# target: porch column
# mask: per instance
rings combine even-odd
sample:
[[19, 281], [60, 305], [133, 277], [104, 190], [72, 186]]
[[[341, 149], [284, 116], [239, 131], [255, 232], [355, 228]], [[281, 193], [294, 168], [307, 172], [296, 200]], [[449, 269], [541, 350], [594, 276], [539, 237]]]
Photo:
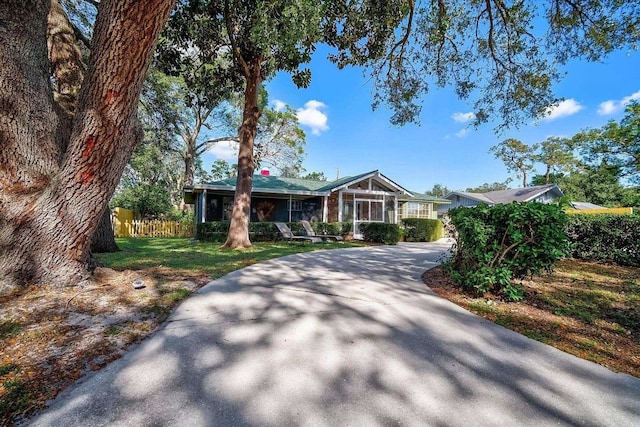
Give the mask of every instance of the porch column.
[[289, 198], [289, 204], [288, 208], [289, 216], [289, 223], [293, 222], [292, 221], [292, 195], [290, 195]]
[[207, 191], [205, 188], [202, 194], [202, 200], [201, 219], [201, 223], [205, 223], [206, 219], [206, 207]]
[[327, 221], [328, 223], [328, 202], [329, 198], [328, 196], [324, 196], [323, 201], [323, 214], [322, 221], [326, 223]]
[[394, 223], [397, 224], [398, 224], [398, 199], [397, 195], [394, 195]]
[[386, 195], [383, 194], [382, 199], [383, 203], [382, 208], [382, 222], [385, 222], [385, 218], [386, 204]]
[[342, 194], [342, 190], [339, 190], [338, 193], [338, 222], [342, 222], [343, 220], [343, 205]]

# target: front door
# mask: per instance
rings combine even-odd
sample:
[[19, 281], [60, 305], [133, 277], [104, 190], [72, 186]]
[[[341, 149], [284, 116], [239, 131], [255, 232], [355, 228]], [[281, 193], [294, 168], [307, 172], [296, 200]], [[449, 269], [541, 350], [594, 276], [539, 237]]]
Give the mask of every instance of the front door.
[[358, 226], [362, 223], [371, 222], [384, 222], [384, 208], [382, 200], [356, 199], [356, 203], [354, 219], [354, 238], [362, 239], [362, 234]]

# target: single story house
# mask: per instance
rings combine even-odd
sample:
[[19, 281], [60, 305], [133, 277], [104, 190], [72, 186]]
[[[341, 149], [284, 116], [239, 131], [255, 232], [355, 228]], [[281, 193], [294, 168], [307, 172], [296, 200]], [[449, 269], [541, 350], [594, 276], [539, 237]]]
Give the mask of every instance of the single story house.
[[[422, 195], [409, 191], [385, 176], [377, 170], [354, 176], [341, 178], [334, 181], [320, 181], [272, 176], [254, 175], [253, 180], [250, 221], [272, 221], [293, 222], [303, 220], [319, 222], [353, 222], [354, 237], [359, 237], [359, 224], [363, 222], [380, 222], [397, 223], [403, 218], [437, 218], [438, 206], [450, 204], [449, 200]], [[195, 205], [195, 223], [230, 221], [235, 191], [236, 178], [189, 186], [184, 189], [185, 202]]]
[[489, 205], [504, 204], [514, 202], [525, 202], [534, 201], [542, 203], [552, 203], [555, 199], [565, 196], [556, 184], [548, 184], [537, 186], [493, 191], [485, 193], [475, 193], [455, 191], [448, 194], [444, 197], [452, 203], [449, 205], [444, 205], [439, 209], [438, 214], [444, 214], [451, 208], [462, 206], [475, 206], [481, 203], [485, 203]]

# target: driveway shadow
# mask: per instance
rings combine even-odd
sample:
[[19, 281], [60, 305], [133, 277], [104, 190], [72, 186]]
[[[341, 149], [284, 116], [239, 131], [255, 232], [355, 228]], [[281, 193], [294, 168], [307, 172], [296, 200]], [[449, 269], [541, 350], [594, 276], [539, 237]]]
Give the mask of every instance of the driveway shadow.
[[261, 426], [412, 426], [493, 426], [536, 425], [633, 426], [640, 420], [640, 379], [615, 373], [499, 327], [436, 296], [420, 280], [421, 272], [437, 264], [447, 245], [415, 244], [338, 250], [295, 255], [254, 265], [212, 282], [182, 304], [158, 333], [106, 368], [90, 376], [58, 398], [49, 410], [32, 421], [32, 425], [130, 425]]

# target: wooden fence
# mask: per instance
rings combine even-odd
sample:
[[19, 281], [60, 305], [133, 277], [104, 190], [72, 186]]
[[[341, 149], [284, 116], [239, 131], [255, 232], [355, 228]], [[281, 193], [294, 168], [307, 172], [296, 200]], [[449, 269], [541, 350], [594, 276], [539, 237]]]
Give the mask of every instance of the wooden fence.
[[633, 207], [626, 207], [624, 208], [613, 208], [591, 209], [579, 210], [573, 209], [569, 209], [565, 211], [568, 214], [610, 214], [625, 215], [629, 215], [633, 214]]
[[114, 217], [113, 224], [113, 228], [115, 237], [136, 237], [140, 238], [161, 237], [193, 237], [194, 233], [194, 227], [192, 223], [184, 223], [175, 221], [155, 220], [127, 220], [121, 221]]

